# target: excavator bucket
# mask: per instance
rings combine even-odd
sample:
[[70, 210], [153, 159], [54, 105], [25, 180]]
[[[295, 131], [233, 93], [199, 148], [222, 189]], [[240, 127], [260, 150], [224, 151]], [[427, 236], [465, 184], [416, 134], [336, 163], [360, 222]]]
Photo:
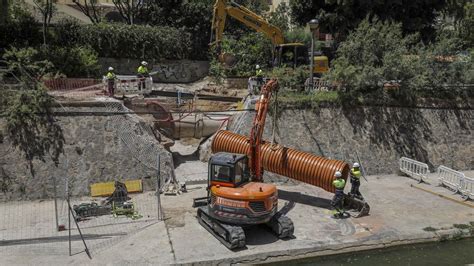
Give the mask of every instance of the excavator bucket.
[[232, 54], [228, 53], [220, 53], [218, 57], [219, 62], [226, 68], [232, 68], [237, 64], [238, 60], [236, 56]]
[[370, 205], [369, 207], [368, 203], [363, 200], [350, 196], [346, 195], [344, 199], [344, 208], [352, 217], [357, 218], [362, 217], [368, 215], [370, 210]]

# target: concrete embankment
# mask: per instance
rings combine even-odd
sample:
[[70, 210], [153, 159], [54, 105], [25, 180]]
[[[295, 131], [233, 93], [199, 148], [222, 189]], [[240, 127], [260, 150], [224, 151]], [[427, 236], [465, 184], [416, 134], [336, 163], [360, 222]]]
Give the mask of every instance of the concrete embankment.
[[[22, 152], [12, 146], [11, 142], [6, 136], [0, 144], [0, 179], [4, 185], [2, 196], [6, 199], [30, 199], [47, 198], [53, 196], [53, 179], [57, 182], [58, 194], [64, 193], [64, 182], [69, 177], [71, 192], [73, 196], [89, 194], [89, 187], [91, 183], [115, 180], [138, 179], [143, 179], [146, 185], [148, 178], [156, 175], [156, 157], [159, 152], [161, 156], [161, 175], [168, 178], [172, 176], [174, 167], [171, 154], [160, 144], [156, 137], [157, 133], [147, 129], [148, 125], [139, 117], [133, 114], [119, 115], [112, 114], [111, 111], [126, 111], [121, 103], [117, 101], [110, 103], [106, 107], [105, 102], [86, 102], [66, 103], [54, 109], [57, 128], [56, 137], [52, 142], [50, 152], [63, 150], [55, 163], [48, 152], [43, 156], [45, 162], [35, 159], [29, 164]], [[0, 119], [0, 128], [4, 128], [6, 121]], [[148, 154], [154, 150], [157, 154]], [[132, 137], [127, 139], [127, 133]]]
[[[463, 170], [474, 169], [474, 157], [472, 156], [474, 148], [474, 111], [470, 109], [445, 109], [390, 107], [323, 107], [314, 109], [286, 109], [281, 112], [277, 123], [276, 140], [284, 146], [330, 158], [344, 160], [350, 162], [355, 161], [357, 152], [368, 174], [387, 174], [396, 173], [398, 169], [398, 159], [403, 156], [427, 163], [433, 171], [438, 165], [444, 165], [454, 169]], [[229, 129], [243, 135], [248, 135], [253, 117], [252, 113], [235, 116]], [[269, 116], [263, 139], [270, 140], [272, 132], [272, 117]]]

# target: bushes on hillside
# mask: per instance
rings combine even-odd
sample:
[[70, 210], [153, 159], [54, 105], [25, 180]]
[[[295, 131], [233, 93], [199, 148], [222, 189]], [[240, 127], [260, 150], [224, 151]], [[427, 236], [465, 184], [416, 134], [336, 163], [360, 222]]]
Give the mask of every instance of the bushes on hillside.
[[[69, 47], [83, 46], [92, 48], [99, 57], [132, 58], [155, 59], [185, 59], [191, 57], [191, 39], [189, 33], [183, 33], [180, 29], [169, 27], [155, 27], [138, 25], [114, 24], [80, 25], [76, 21], [69, 19], [65, 19], [50, 29], [50, 39], [48, 43], [52, 46]], [[5, 25], [0, 26], [0, 47], [7, 48], [11, 46], [20, 47], [28, 47], [41, 45], [41, 33], [39, 28], [31, 25], [35, 24], [34, 19], [30, 19], [26, 17], [19, 21], [12, 21]]]
[[138, 25], [112, 24], [99, 24], [91, 25], [81, 26], [79, 30], [78, 44], [85, 45], [89, 45], [102, 57], [129, 58], [158, 59], [184, 59], [189, 57], [191, 43], [189, 34], [183, 33], [178, 29], [170, 27], [154, 27]]
[[29, 75], [39, 79], [46, 75], [53, 76], [82, 77], [100, 77], [97, 53], [93, 50], [87, 47], [82, 47], [74, 46], [70, 47], [66, 46], [48, 46], [36, 49], [31, 47], [25, 48], [12, 48], [7, 50], [3, 57], [7, 62], [10, 71], [19, 76]]
[[[370, 95], [379, 98], [383, 90], [383, 85], [389, 82], [396, 83], [399, 87], [398, 93], [393, 95], [399, 100], [406, 99], [412, 99], [427, 92], [432, 97], [447, 97], [446, 90], [442, 89], [443, 86], [468, 82], [466, 72], [473, 68], [468, 66], [472, 60], [469, 55], [462, 61], [458, 55], [461, 42], [454, 36], [438, 33], [439, 38], [434, 43], [423, 47], [415, 35], [403, 36], [401, 24], [385, 22], [374, 20], [371, 24], [367, 18], [359, 26], [339, 47], [336, 59], [332, 62], [332, 66], [327, 78], [341, 85], [353, 95], [362, 95], [366, 98]], [[454, 92], [451, 96], [456, 96]]]

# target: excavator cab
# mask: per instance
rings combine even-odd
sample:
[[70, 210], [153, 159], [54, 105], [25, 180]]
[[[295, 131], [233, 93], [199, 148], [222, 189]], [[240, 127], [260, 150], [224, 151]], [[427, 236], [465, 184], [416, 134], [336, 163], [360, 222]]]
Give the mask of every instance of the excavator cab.
[[274, 67], [278, 67], [285, 66], [292, 68], [298, 67], [302, 65], [307, 65], [308, 61], [307, 54], [307, 48], [304, 44], [300, 43], [291, 43], [287, 44], [283, 44], [276, 46], [274, 56], [274, 61], [273, 63]]
[[217, 186], [217, 185], [225, 187], [237, 187], [247, 182], [249, 182], [250, 178], [250, 171], [248, 165], [248, 159], [246, 155], [240, 154], [226, 153], [218, 153], [212, 156], [209, 162], [209, 178], [210, 186]]

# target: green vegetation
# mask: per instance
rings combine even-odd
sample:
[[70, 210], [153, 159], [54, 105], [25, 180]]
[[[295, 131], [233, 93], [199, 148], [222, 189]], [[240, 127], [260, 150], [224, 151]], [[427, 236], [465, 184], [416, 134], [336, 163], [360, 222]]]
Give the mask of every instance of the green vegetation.
[[438, 230], [440, 230], [430, 226], [428, 227], [423, 228], [424, 231], [430, 232], [434, 232]]
[[471, 225], [465, 224], [453, 224], [453, 227], [459, 229], [471, 229]]
[[404, 34], [419, 33], [425, 39], [430, 39], [434, 31], [434, 25], [438, 13], [446, 8], [447, 2], [456, 2], [454, 1], [414, 1], [400, 0], [380, 1], [372, 0], [364, 1], [363, 4], [355, 0], [347, 0], [343, 1], [333, 0], [320, 1], [290, 0], [291, 15], [293, 22], [299, 25], [305, 25], [312, 19], [316, 17], [320, 21], [323, 32], [328, 32], [334, 34], [338, 33], [338, 38], [342, 39], [350, 32], [358, 27], [359, 23], [367, 17], [371, 19], [377, 17], [385, 21], [392, 21], [396, 23], [400, 23]]
[[42, 46], [37, 49], [29, 47], [27, 48], [13, 48], [6, 50], [3, 58], [7, 63], [9, 70], [19, 76], [32, 75], [35, 79], [40, 79], [46, 76], [89, 77], [96, 77], [99, 69], [97, 52], [87, 47], [73, 46], [50, 46], [46, 47]]
[[[461, 41], [453, 34], [447, 31], [439, 31], [436, 41], [426, 46], [420, 44], [417, 35], [403, 35], [401, 24], [365, 19], [339, 46], [336, 59], [332, 63], [331, 71], [325, 76], [332, 83], [337, 84], [344, 91], [345, 97], [355, 99], [363, 96], [364, 100], [369, 101], [379, 100], [383, 103], [394, 101], [406, 103], [413, 102], [419, 97], [454, 98], [460, 96], [456, 90], [447, 90], [443, 87], [447, 85], [471, 83], [474, 67], [472, 55], [459, 56]], [[396, 84], [395, 90], [387, 93], [383, 86], [390, 83]]]
[[319, 91], [311, 94], [292, 92], [284, 91], [281, 93], [279, 93], [278, 100], [279, 107], [284, 108], [288, 107], [291, 108], [315, 108], [323, 104], [335, 104], [340, 103], [340, 97], [337, 91]]

